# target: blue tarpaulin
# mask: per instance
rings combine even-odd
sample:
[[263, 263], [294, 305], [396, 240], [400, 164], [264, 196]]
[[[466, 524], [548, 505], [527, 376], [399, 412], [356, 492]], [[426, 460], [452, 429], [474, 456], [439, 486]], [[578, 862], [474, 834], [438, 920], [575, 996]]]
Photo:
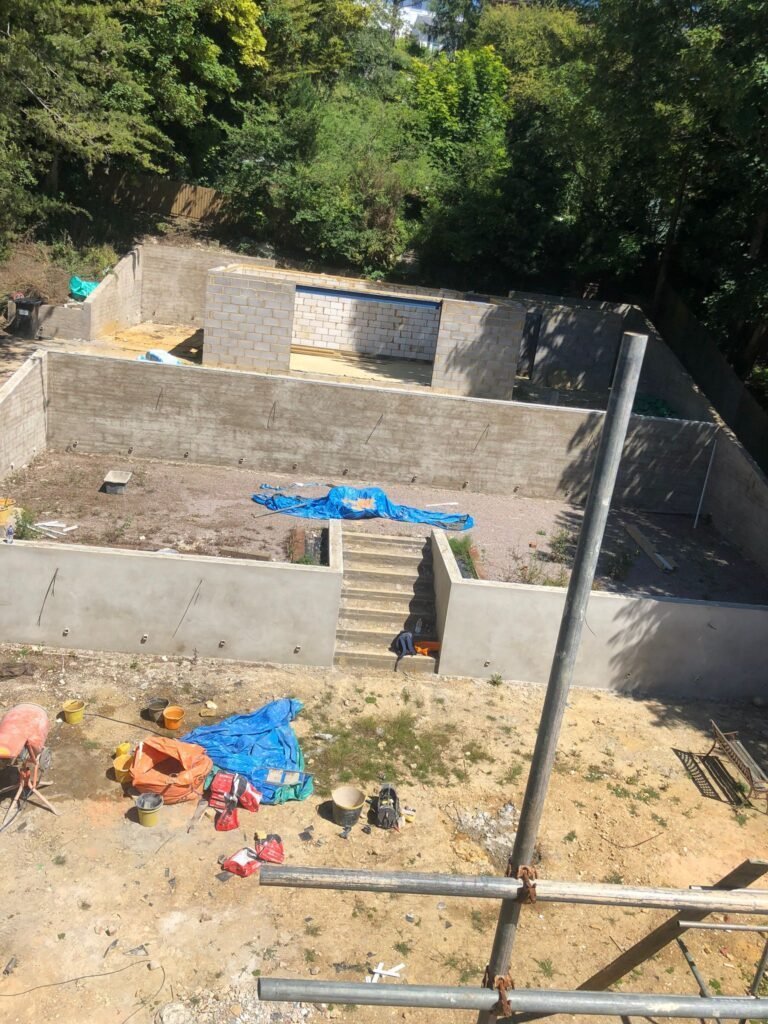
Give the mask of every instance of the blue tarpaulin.
[[453, 514], [428, 511], [391, 502], [384, 491], [379, 488], [332, 487], [325, 497], [310, 499], [276, 493], [271, 495], [253, 494], [251, 499], [271, 510], [305, 518], [330, 519], [353, 519], [386, 518], [402, 522], [421, 523], [450, 530], [466, 530], [474, 527], [474, 519], [468, 514]]
[[283, 698], [272, 702], [251, 713], [230, 717], [215, 725], [200, 727], [183, 737], [184, 741], [201, 745], [218, 768], [243, 775], [262, 793], [262, 802], [266, 804], [282, 803], [292, 799], [303, 800], [313, 792], [313, 777], [304, 773], [304, 758], [297, 739], [290, 723], [302, 709], [303, 705], [299, 700]]

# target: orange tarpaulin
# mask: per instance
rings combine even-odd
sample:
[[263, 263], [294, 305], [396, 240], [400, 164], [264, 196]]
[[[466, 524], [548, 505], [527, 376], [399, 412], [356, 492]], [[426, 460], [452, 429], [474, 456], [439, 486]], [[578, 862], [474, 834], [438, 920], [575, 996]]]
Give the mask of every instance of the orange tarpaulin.
[[201, 746], [170, 738], [154, 737], [142, 742], [135, 752], [130, 771], [133, 786], [141, 792], [149, 792], [161, 795], [165, 804], [171, 804], [199, 798], [203, 792], [205, 780], [214, 765]]

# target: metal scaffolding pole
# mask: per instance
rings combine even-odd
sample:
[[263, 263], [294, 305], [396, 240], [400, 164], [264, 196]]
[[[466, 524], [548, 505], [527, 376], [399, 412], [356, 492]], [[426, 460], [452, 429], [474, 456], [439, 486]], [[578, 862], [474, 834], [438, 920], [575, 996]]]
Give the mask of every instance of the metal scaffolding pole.
[[[768, 968], [768, 940], [766, 940], [763, 950], [762, 955], [757, 967], [750, 990], [750, 995], [754, 997], [758, 995], [765, 973]], [[747, 1018], [745, 1017], [739, 1021], [739, 1024], [747, 1024]], [[753, 1016], [750, 1012], [749, 1017]]]
[[734, 932], [768, 933], [768, 925], [756, 925], [702, 922], [681, 920], [679, 923], [680, 929], [693, 929]]
[[[520, 880], [495, 876], [462, 876], [407, 872], [392, 872], [329, 868], [311, 868], [264, 864], [260, 873], [260, 885], [438, 896], [484, 898], [510, 900], [515, 899], [522, 885]], [[539, 879], [536, 888], [538, 901], [588, 905], [639, 907], [647, 909], [702, 911], [708, 913], [729, 913], [768, 914], [768, 890], [739, 889], [723, 890], [707, 888], [669, 889], [599, 883], [569, 882]]]
[[[509, 865], [514, 874], [520, 866], [531, 864], [553, 766], [563, 717], [600, 550], [647, 341], [647, 335], [625, 333], [623, 337], [595, 464], [573, 568], [569, 584], [519, 822]], [[502, 904], [487, 973], [491, 985], [495, 977], [505, 975], [509, 968], [521, 907], [517, 900], [505, 899]], [[479, 1024], [488, 1024], [492, 1016], [485, 1010], [479, 1015]]]
[[[561, 1013], [573, 1015], [631, 1015], [660, 1017], [734, 1019], [745, 1015], [752, 1019], [768, 1020], [768, 999], [759, 1000], [752, 997], [725, 997], [671, 996], [606, 992], [578, 992], [551, 990], [510, 990], [506, 992], [510, 1013], [529, 1012], [545, 1015]], [[258, 991], [260, 1000], [468, 1010], [493, 1012], [500, 998], [496, 991], [480, 987], [454, 987], [431, 985], [375, 985], [347, 982], [309, 981], [297, 979], [259, 978]]]
[[699, 970], [695, 961], [687, 946], [682, 939], [678, 937], [676, 941], [697, 984], [702, 997], [711, 998], [711, 993]]

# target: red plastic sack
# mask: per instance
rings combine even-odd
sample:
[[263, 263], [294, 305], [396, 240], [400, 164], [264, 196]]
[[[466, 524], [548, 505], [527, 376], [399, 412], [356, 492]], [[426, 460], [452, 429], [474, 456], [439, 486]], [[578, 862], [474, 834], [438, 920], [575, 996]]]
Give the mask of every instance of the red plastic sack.
[[244, 791], [240, 796], [239, 803], [242, 808], [254, 812], [258, 812], [260, 805], [261, 795], [249, 781]]
[[279, 864], [284, 862], [285, 856], [283, 844], [280, 836], [276, 834], [269, 834], [264, 841], [256, 839], [253, 852], [260, 861]]
[[222, 864], [222, 869], [229, 872], [243, 877], [247, 877], [255, 873], [259, 867], [259, 861], [255, 851], [245, 847], [227, 859]]

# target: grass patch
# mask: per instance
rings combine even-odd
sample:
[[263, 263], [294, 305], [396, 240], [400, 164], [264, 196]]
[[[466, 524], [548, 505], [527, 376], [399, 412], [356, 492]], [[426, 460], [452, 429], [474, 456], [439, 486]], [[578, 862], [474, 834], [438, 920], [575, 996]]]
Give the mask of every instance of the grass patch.
[[617, 872], [612, 872], [603, 877], [603, 882], [607, 884], [621, 885], [624, 882], [623, 875]]
[[314, 949], [308, 948], [304, 948], [303, 952], [303, 956], [305, 963], [310, 964], [316, 963], [318, 955]]
[[66, 864], [67, 859], [65, 855], [59, 854], [54, 857], [52, 863], [57, 866], [62, 866]]
[[449, 970], [457, 973], [457, 980], [459, 984], [466, 984], [474, 978], [479, 985], [483, 973], [483, 969], [465, 956], [451, 955], [443, 958], [443, 965]]
[[629, 799], [646, 804], [660, 799], [660, 792], [651, 786], [642, 786], [635, 790], [631, 790], [620, 784], [608, 783], [608, 788], [611, 793], [621, 799]]
[[482, 933], [486, 933], [493, 925], [497, 918], [497, 912], [492, 909], [480, 910], [482, 909], [473, 909], [470, 913], [470, 922], [473, 930]]
[[712, 978], [708, 980], [708, 985], [711, 991], [716, 995], [722, 995], [722, 986], [721, 982], [717, 979]]
[[412, 944], [404, 940], [401, 940], [393, 945], [393, 948], [399, 955], [407, 957], [410, 953], [413, 947]]
[[489, 677], [488, 681], [490, 685], [496, 687], [501, 686], [503, 682], [503, 676], [499, 673], [494, 673]]
[[523, 765], [518, 762], [510, 765], [500, 777], [497, 782], [501, 785], [511, 785], [517, 782], [523, 770]]
[[482, 762], [489, 762], [493, 760], [491, 756], [483, 746], [475, 741], [463, 745], [463, 752], [464, 758], [472, 764], [476, 764]]
[[465, 578], [478, 579], [478, 574], [473, 555], [474, 550], [474, 546], [471, 534], [460, 537], [453, 537], [449, 538], [449, 544], [462, 574]]
[[571, 842], [575, 841], [576, 837], [576, 832], [572, 830], [563, 837], [563, 842]]
[[561, 564], [568, 567], [572, 566], [576, 547], [576, 535], [567, 529], [561, 529], [550, 537], [549, 545], [550, 553], [550, 560]]
[[312, 718], [311, 732], [333, 732], [335, 739], [311, 751], [317, 791], [326, 796], [338, 782], [356, 781], [363, 783], [386, 777], [412, 777], [422, 782], [449, 778], [451, 763], [448, 741], [455, 735], [456, 727], [450, 724], [430, 728], [420, 723], [414, 713], [404, 709], [391, 717], [367, 715], [361, 716], [342, 729], [321, 714]]
[[556, 973], [554, 966], [551, 959], [547, 958], [548, 959], [536, 960], [535, 961], [540, 971], [544, 977], [549, 979], [553, 978]]
[[590, 782], [595, 782], [603, 780], [607, 775], [600, 766], [592, 764], [594, 765], [589, 765], [587, 771], [584, 776], [585, 781]]
[[746, 814], [742, 812], [735, 812], [735, 819], [737, 823], [740, 827], [744, 827], [747, 823], [748, 819]]
[[668, 826], [668, 821], [663, 817], [655, 813], [651, 813], [651, 819], [660, 827], [666, 829]]
[[312, 937], [318, 937], [321, 933], [321, 926], [315, 923], [307, 923], [305, 926], [305, 934]]

